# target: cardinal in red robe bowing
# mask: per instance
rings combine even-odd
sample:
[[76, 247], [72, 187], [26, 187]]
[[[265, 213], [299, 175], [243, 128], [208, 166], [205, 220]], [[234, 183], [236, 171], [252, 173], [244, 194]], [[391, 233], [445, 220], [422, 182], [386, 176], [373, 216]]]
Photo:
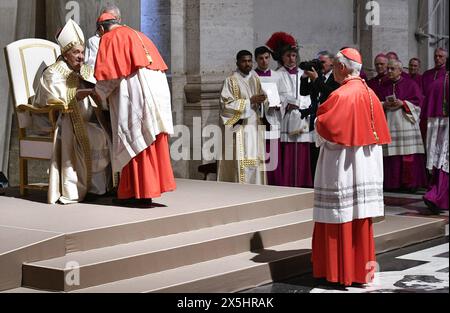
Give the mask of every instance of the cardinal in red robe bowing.
[[356, 49], [346, 48], [338, 53], [335, 59], [333, 72], [336, 80], [341, 85], [319, 109], [316, 121], [316, 144], [321, 148], [314, 183], [315, 194], [314, 209], [314, 219], [315, 223], [312, 248], [313, 275], [317, 278], [325, 278], [331, 282], [349, 286], [354, 283], [365, 284], [371, 281], [371, 272], [375, 264], [375, 250], [373, 234], [372, 218], [384, 215], [383, 184], [383, 152], [382, 145], [391, 141], [383, 108], [376, 95], [359, 76], [362, 65], [362, 57]]
[[165, 72], [168, 68], [152, 41], [143, 34], [127, 26], [120, 25], [114, 16], [108, 13], [104, 13], [98, 18], [97, 25], [101, 38], [95, 69], [95, 76], [98, 82], [95, 88], [95, 95], [103, 101], [108, 101], [110, 111], [113, 137], [113, 152], [112, 159], [114, 172], [121, 172], [117, 198], [125, 203], [141, 202], [150, 203], [152, 198], [160, 197], [162, 193], [175, 190], [176, 186], [171, 165], [168, 142], [169, 135], [173, 133], [173, 127], [171, 107], [171, 96]]

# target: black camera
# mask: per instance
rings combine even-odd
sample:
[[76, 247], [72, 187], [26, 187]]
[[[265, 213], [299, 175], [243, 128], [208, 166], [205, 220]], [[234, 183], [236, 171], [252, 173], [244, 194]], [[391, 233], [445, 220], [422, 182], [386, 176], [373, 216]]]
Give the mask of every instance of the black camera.
[[316, 72], [320, 73], [323, 71], [324, 67], [322, 61], [321, 61], [318, 59], [314, 59], [314, 60], [303, 62], [300, 63], [299, 67], [304, 71], [313, 71], [313, 67], [316, 71]]

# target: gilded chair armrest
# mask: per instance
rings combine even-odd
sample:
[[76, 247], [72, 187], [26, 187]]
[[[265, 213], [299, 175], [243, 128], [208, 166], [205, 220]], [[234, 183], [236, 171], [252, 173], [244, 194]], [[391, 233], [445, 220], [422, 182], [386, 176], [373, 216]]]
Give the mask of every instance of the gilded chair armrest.
[[69, 111], [65, 106], [64, 104], [53, 104], [48, 106], [42, 107], [36, 107], [29, 104], [21, 104], [16, 107], [17, 112], [30, 112], [36, 114], [47, 114], [51, 112], [58, 111], [62, 111], [60, 112], [66, 113]]

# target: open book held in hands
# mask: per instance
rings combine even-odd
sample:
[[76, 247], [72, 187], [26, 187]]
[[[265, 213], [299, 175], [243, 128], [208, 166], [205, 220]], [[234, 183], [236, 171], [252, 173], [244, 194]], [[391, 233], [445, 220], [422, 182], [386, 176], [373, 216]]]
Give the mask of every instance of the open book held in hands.
[[261, 83], [261, 86], [264, 92], [267, 96], [268, 101], [269, 103], [269, 107], [272, 108], [280, 107], [281, 105], [281, 101], [276, 83]]

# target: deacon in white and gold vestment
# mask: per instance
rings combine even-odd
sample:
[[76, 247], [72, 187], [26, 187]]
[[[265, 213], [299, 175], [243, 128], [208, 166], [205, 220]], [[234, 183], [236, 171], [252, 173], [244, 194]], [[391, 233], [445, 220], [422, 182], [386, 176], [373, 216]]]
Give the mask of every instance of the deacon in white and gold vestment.
[[[261, 83], [257, 75], [252, 71], [252, 54], [247, 51], [238, 52], [237, 61], [238, 70], [232, 75], [226, 79], [221, 94], [220, 101], [221, 107], [220, 114], [224, 127], [224, 148], [222, 152], [222, 158], [219, 162], [218, 169], [218, 181], [231, 182], [246, 184], [256, 184], [263, 185], [267, 184], [265, 168], [265, 127], [261, 120], [261, 115], [259, 106], [266, 101], [266, 97], [263, 92], [261, 87]], [[232, 132], [232, 140], [226, 140], [227, 133]]]

